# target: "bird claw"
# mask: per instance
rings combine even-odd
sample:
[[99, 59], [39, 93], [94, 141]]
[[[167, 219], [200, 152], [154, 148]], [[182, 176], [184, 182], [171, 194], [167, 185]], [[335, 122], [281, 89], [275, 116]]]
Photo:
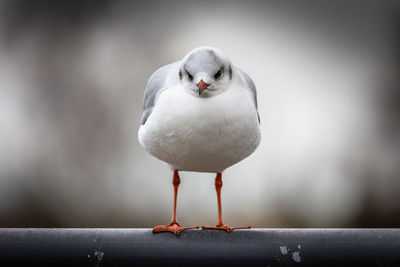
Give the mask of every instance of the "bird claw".
[[196, 229], [200, 228], [198, 226], [194, 227], [184, 227], [180, 226], [177, 222], [171, 222], [171, 223], [167, 225], [163, 225], [155, 226], [153, 229], [153, 233], [162, 232], [170, 232], [176, 235], [177, 236], [179, 236], [181, 232], [182, 232], [189, 229]]
[[233, 230], [242, 229], [249, 229], [252, 227], [250, 226], [242, 227], [238, 227], [232, 228], [227, 225], [217, 225], [213, 226], [202, 226], [202, 229], [205, 230], [223, 230], [227, 232], [232, 232]]

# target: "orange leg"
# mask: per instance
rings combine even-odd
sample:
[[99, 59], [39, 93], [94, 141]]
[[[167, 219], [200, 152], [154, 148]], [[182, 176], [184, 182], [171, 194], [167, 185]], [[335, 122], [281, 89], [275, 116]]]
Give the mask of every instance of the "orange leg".
[[224, 225], [222, 219], [222, 213], [221, 194], [221, 189], [223, 184], [222, 180], [222, 176], [221, 173], [217, 173], [217, 175], [215, 179], [215, 186], [217, 194], [218, 208], [218, 221], [216, 225], [214, 226], [202, 226], [203, 231], [204, 230], [224, 230], [228, 232], [230, 232], [236, 229], [248, 229], [252, 228], [250, 226], [244, 227], [240, 227], [232, 228], [227, 225]]
[[156, 226], [153, 229], [153, 233], [160, 232], [171, 232], [175, 234], [175, 235], [179, 235], [182, 231], [189, 229], [197, 229], [200, 227], [194, 227], [186, 228], [179, 225], [176, 219], [176, 215], [177, 197], [178, 188], [180, 183], [180, 179], [177, 169], [176, 171], [175, 169], [173, 178], [174, 194], [174, 202], [173, 213], [172, 218], [170, 224], [166, 225], [162, 225]]

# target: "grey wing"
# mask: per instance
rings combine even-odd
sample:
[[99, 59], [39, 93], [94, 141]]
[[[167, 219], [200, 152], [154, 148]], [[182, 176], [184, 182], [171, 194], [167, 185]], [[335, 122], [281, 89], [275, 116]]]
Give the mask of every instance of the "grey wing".
[[255, 85], [249, 75], [242, 70], [238, 68], [237, 69], [237, 70], [240, 76], [247, 87], [251, 92], [251, 93], [253, 96], [254, 104], [257, 111], [257, 113], [259, 124], [260, 122], [260, 117], [258, 112], [257, 93]]
[[167, 88], [166, 80], [171, 71], [174, 69], [179, 62], [176, 62], [169, 64], [160, 68], [153, 73], [149, 79], [145, 90], [143, 104], [143, 110], [141, 120], [141, 125], [144, 125], [151, 114], [155, 104], [157, 96], [163, 91]]

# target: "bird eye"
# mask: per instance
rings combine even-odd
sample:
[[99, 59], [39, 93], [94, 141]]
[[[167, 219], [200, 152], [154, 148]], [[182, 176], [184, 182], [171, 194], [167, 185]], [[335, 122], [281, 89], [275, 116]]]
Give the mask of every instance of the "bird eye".
[[185, 71], [187, 75], [188, 79], [192, 81], [193, 80], [193, 76], [186, 70]]
[[220, 78], [222, 74], [222, 70], [221, 69], [213, 76], [217, 79]]

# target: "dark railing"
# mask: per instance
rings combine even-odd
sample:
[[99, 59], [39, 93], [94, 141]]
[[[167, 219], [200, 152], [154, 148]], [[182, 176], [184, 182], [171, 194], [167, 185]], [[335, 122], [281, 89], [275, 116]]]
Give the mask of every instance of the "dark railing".
[[266, 229], [236, 230], [230, 233], [212, 230], [189, 230], [182, 233], [178, 237], [170, 233], [161, 233], [153, 234], [151, 229], [0, 229], [0, 266], [185, 266], [343, 266], [400, 266], [400, 229]]

